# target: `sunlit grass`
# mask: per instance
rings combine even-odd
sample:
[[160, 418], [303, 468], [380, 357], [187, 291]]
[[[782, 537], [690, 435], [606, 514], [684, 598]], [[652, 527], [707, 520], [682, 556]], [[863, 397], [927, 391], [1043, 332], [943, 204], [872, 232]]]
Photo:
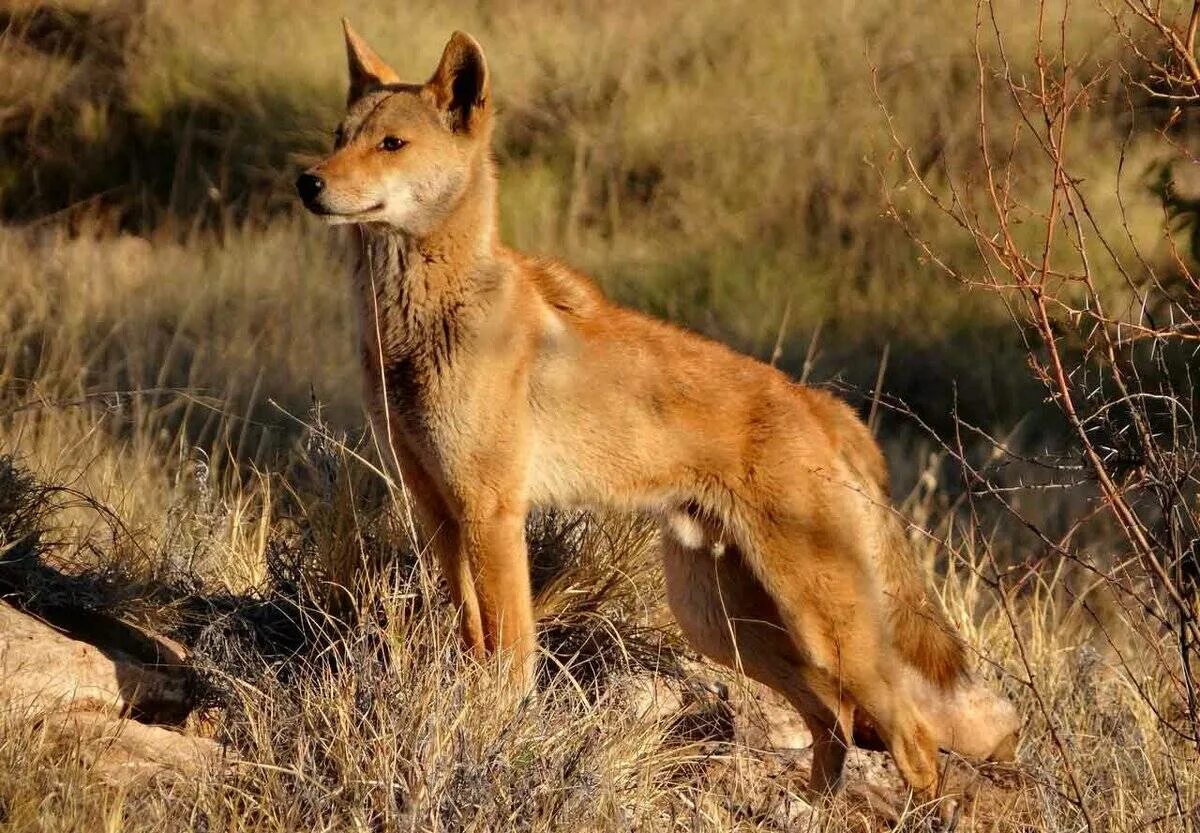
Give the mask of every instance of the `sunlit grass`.
[[[69, 573], [120, 578], [90, 599], [190, 644], [213, 696], [191, 728], [229, 742], [229, 768], [189, 784], [162, 782], [121, 793], [26, 721], [0, 721], [0, 830], [856, 830], [851, 803], [811, 809], [803, 756], [682, 732], [677, 712], [722, 711], [680, 678], [724, 679], [737, 697], [764, 698], [682, 650], [662, 598], [653, 525], [641, 518], [541, 516], [530, 525], [546, 670], [540, 695], [523, 702], [506, 701], [495, 670], [461, 656], [449, 611], [398, 484], [386, 484], [367, 466], [345, 241], [293, 207], [289, 187], [301, 159], [324, 150], [342, 104], [344, 63], [338, 18], [343, 13], [408, 78], [429, 73], [450, 30], [471, 30], [488, 50], [501, 117], [498, 137], [504, 238], [521, 249], [561, 256], [591, 273], [617, 299], [714, 335], [798, 374], [871, 386], [885, 361], [884, 384], [935, 425], [952, 409], [999, 434], [1039, 437], [1039, 401], [1004, 306], [945, 280], [886, 212], [883, 193], [958, 266], [977, 267], [978, 256], [911, 191], [872, 85], [923, 168], [978, 176], [975, 6], [959, 2], [725, 3], [510, 4], [196, 0], [146, 5], [144, 19], [119, 2], [61, 4], [83, 12], [84, 46], [43, 52], [25, 42], [20, 19], [0, 38], [0, 198], [13, 224], [0, 232], [0, 452], [60, 491], [43, 534], [43, 559]], [[1078, 831], [1089, 815], [1096, 829], [1168, 829], [1200, 802], [1194, 751], [1162, 724], [1180, 716], [1175, 694], [1151, 661], [1161, 644], [1128, 638], [1129, 605], [1084, 576], [1047, 564], [1007, 517], [970, 516], [927, 443], [889, 415], [881, 431], [899, 487], [919, 481], [907, 508], [945, 545], [921, 547], [931, 581], [986, 677], [1013, 698], [1028, 721], [1018, 773], [977, 775], [960, 829]], [[1161, 206], [1145, 182], [1164, 151], [1111, 78], [1097, 84], [1070, 140], [1088, 149], [1080, 169], [1096, 220], [1151, 258], [1164, 257]], [[359, 561], [383, 569], [358, 601], [356, 624], [331, 637], [323, 610]], [[1120, 51], [1101, 7], [1080, 4], [1066, 37], [1097, 65]], [[1016, 71], [1032, 74], [1035, 21], [1019, 1], [995, 3]], [[1012, 498], [1039, 518], [1075, 509], [1035, 491]], [[996, 592], [996, 569], [1028, 562], [1018, 589]], [[1017, 179], [1013, 193], [1037, 206], [1046, 183]], [[993, 94], [986, 102], [1000, 123], [1012, 105]], [[646, 708], [648, 692], [666, 695], [671, 708]]]

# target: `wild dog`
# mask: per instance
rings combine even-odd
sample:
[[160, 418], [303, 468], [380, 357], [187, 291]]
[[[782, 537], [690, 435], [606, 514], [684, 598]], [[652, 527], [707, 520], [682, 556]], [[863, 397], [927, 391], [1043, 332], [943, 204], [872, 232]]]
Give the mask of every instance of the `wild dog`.
[[457, 606], [463, 640], [478, 655], [507, 651], [517, 683], [532, 686], [536, 645], [524, 529], [530, 507], [600, 505], [660, 515], [669, 604], [696, 649], [778, 690], [800, 711], [814, 735], [813, 788], [836, 790], [856, 722], [870, 724], [912, 789], [928, 795], [938, 786], [937, 747], [980, 757], [1011, 757], [1019, 727], [1014, 709], [971, 677], [964, 650], [919, 576], [903, 525], [890, 505], [885, 460], [869, 432], [850, 407], [824, 392], [797, 384], [777, 370], [723, 346], [611, 302], [586, 277], [555, 261], [525, 256], [502, 245], [497, 230], [497, 178], [491, 150], [494, 108], [485, 53], [471, 36], [456, 31], [429, 81], [407, 84], [346, 24], [350, 79], [347, 106], [331, 155], [299, 176], [296, 187], [307, 208], [332, 224], [353, 225], [359, 250], [354, 285], [362, 320], [361, 352], [367, 411], [391, 465], [407, 486]]

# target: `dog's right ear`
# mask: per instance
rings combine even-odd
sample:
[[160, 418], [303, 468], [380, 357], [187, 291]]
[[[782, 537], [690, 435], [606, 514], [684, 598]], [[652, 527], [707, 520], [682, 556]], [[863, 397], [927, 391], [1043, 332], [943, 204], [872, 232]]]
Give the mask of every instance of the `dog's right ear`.
[[348, 58], [349, 75], [348, 104], [352, 104], [370, 89], [390, 84], [399, 83], [399, 76], [353, 29], [346, 18], [342, 18]]

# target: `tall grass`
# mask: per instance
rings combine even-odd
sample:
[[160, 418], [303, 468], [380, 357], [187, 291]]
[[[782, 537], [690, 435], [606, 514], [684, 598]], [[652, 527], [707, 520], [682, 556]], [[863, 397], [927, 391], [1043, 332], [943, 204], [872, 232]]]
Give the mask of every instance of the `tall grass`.
[[[883, 390], [874, 407], [906, 511], [920, 521], [922, 563], [987, 678], [1013, 698], [1028, 721], [1019, 767], [1004, 772], [951, 763], [952, 782], [967, 785], [960, 830], [1195, 829], [1200, 786], [1194, 751], [1171, 731], [1184, 707], [1156, 657], [1171, 654], [1172, 632], [1132, 633], [1128, 599], [960, 483], [956, 451], [976, 462], [980, 448], [953, 438], [960, 419], [1008, 443], [981, 453], [990, 482], [1037, 530], [1063, 536], [1092, 507], [1093, 493], [1027, 489], [1038, 471], [1006, 452], [1061, 446], [1062, 428], [1025, 368], [1027, 329], [1012, 326], [1006, 296], [945, 281], [942, 264], [968, 274], [989, 260], [928, 198], [947, 199], [968, 215], [980, 207], [979, 95], [997, 126], [1018, 119], [1010, 89], [985, 82], [1001, 64], [994, 41], [975, 54], [976, 7], [959, 2], [717, 3], [327, 3], [314, 0], [162, 3], [12, 3], [0, 11], [0, 449], [17, 467], [0, 469], [0, 535], [6, 510], [4, 471], [26, 471], [51, 488], [38, 516], [40, 579], [22, 592], [67, 594], [172, 634], [192, 648], [205, 676], [207, 705], [189, 728], [227, 741], [230, 766], [201, 780], [112, 788], [81, 755], [16, 718], [0, 722], [0, 829], [419, 830], [864, 830], [862, 793], [814, 809], [804, 791], [806, 753], [762, 748], [758, 705], [771, 698], [687, 653], [663, 608], [652, 528], [642, 519], [541, 515], [529, 526], [546, 668], [540, 695], [522, 703], [501, 702], [494, 672], [461, 657], [436, 574], [428, 567], [402, 491], [381, 482], [363, 437], [344, 242], [294, 209], [289, 184], [303, 159], [326, 150], [344, 95], [341, 13], [409, 78], [425, 76], [453, 28], [471, 30], [487, 49], [499, 103], [503, 233], [514, 246], [568, 258], [624, 301], [689, 325], [816, 381]], [[1154, 131], [1162, 106], [1138, 94], [1145, 68], [1101, 5], [1074, 4], [1064, 44], [1083, 68], [1107, 67], [1072, 123], [1073, 175], [1122, 262], [1169, 260], [1188, 229], [1163, 231], [1162, 172], [1179, 168], [1179, 148]], [[1006, 164], [1014, 197], [1035, 205], [1052, 191], [1040, 150], [994, 130], [988, 149]], [[1037, 17], [1024, 2], [992, 3], [1013, 81], [1035, 74]], [[350, 561], [377, 567], [348, 624], [325, 611]], [[1090, 524], [1073, 540], [1099, 564], [1124, 553], [1110, 526]], [[848, 781], [898, 787], [882, 756], [856, 752]], [[1098, 270], [1098, 286], [1128, 301], [1121, 274]], [[1015, 227], [1016, 243], [1037, 245], [1037, 227]], [[898, 808], [915, 826], [931, 808]], [[919, 425], [951, 438], [942, 449]], [[16, 547], [0, 539], [0, 565]]]

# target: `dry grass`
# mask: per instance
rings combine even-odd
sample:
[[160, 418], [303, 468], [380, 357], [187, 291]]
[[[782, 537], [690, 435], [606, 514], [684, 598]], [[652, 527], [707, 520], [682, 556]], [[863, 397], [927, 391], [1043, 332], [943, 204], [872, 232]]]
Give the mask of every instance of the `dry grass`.
[[[87, 406], [22, 417], [20, 428], [41, 422], [43, 431], [20, 434], [27, 462], [62, 460], [61, 438], [89, 432], [86, 492], [116, 508], [119, 526], [71, 495], [48, 496], [47, 512], [36, 512], [43, 556], [72, 578], [23, 582], [21, 596], [62, 598], [122, 614], [169, 633], [192, 647], [205, 677], [206, 702], [193, 727], [229, 743], [229, 771], [195, 783], [160, 782], [129, 791], [113, 790], [66, 749], [50, 745], [34, 725], [8, 719], [0, 736], [0, 800], [4, 829], [438, 830], [743, 830], [820, 829], [860, 829], [854, 806], [833, 805], [812, 816], [805, 800], [803, 755], [729, 740], [720, 708], [682, 688], [685, 711], [646, 709], [647, 685], [678, 689], [677, 679], [729, 677], [679, 658], [654, 577], [653, 537], [646, 525], [619, 519], [543, 518], [531, 526], [547, 670], [538, 697], [518, 704], [504, 699], [493, 669], [476, 667], [461, 654], [435, 577], [412, 549], [404, 506], [354, 493], [346, 484], [364, 479], [344, 453], [317, 442], [297, 457], [287, 480], [271, 474], [238, 483], [216, 468], [202, 481], [188, 459], [171, 464], [171, 444], [138, 460], [110, 429], [111, 412]], [[1179, 825], [1178, 806], [1193, 807], [1200, 794], [1193, 756], [1149, 710], [1179, 708], [1150, 661], [1117, 662], [1125, 646], [1105, 644], [1122, 624], [1104, 590], [1080, 576], [1047, 570], [1007, 604], [1015, 629], [983, 577], [990, 574], [975, 530], [959, 529], [963, 543], [950, 547], [948, 575], [935, 579], [943, 600], [991, 679], [1017, 702], [1028, 722], [1017, 771], [996, 773], [955, 770], [977, 799], [964, 810], [963, 829], [1067, 831], [1082, 825], [1067, 774], [1077, 782], [1097, 829], [1131, 829], [1160, 817]], [[321, 612], [328, 553], [340, 545], [392, 566], [361, 603], [361, 624], [345, 627]], [[868, 755], [869, 777], [896, 786], [880, 755]], [[127, 494], [158, 488], [154, 501], [130, 503]], [[913, 807], [905, 815], [916, 825], [926, 813]], [[7, 530], [7, 545], [29, 533]]]
[[[950, 425], [950, 410], [1000, 435], [1052, 442], [1058, 432], [1024, 371], [1022, 344], [999, 299], [949, 288], [885, 212], [881, 191], [957, 265], [977, 264], [979, 254], [910, 190], [872, 90], [872, 66], [895, 126], [937, 188], [976, 177], [974, 8], [961, 2], [800, 4], [628, 3], [588, 5], [449, 2], [397, 12], [395, 4], [200, 0], [135, 9], [130, 3], [9, 4], [0, 46], [0, 252], [0, 448], [19, 468], [0, 467], [0, 564], [26, 578], [19, 593], [65, 596], [151, 624], [192, 646], [204, 671], [206, 703], [193, 728], [229, 742], [229, 770], [191, 784], [165, 781], [121, 792], [22, 720], [0, 724], [0, 830], [860, 830], [853, 802], [808, 810], [802, 753], [765, 749], [741, 734], [750, 714], [737, 707], [738, 742], [729, 742], [726, 709], [694, 684], [723, 676], [681, 649], [661, 602], [652, 528], [643, 519], [544, 516], [529, 528], [546, 658], [542, 692], [526, 702], [506, 702], [488, 669], [460, 656], [440, 589], [413, 535], [404, 497], [365, 466], [342, 243], [289, 207], [296, 156], [321, 150], [341, 100], [343, 63], [336, 19], [344, 11], [406, 75], [424, 75], [451, 28], [469, 29], [490, 49], [502, 111], [503, 227], [512, 244], [562, 255], [594, 272], [614, 295], [769, 357], [783, 324], [781, 362], [798, 373], [819, 328], [813, 378], [873, 382], [884, 345], [892, 345], [886, 385], [935, 428]], [[890, 414], [882, 424], [907, 509], [934, 534], [921, 549], [933, 583], [990, 679], [1012, 697], [1029, 722], [1016, 773], [959, 771], [979, 797], [964, 806], [961, 830], [1194, 830], [1200, 790], [1195, 748], [1169, 731], [1185, 710], [1153, 648], [1170, 656], [1174, 633], [1126, 638], [1127, 600], [1085, 570], [1066, 566], [1006, 517], [966, 499], [944, 455]], [[1118, 158], [1135, 181], [1175, 158], [1127, 105], [1115, 72], [1073, 137], [1091, 151], [1081, 168], [1102, 225], [1129, 227], [1123, 244], [1165, 258], [1160, 199], [1148, 187], [1128, 189], [1123, 216], [1112, 186]], [[1131, 60], [1100, 7], [1080, 6], [1069, 38], [1091, 61]], [[381, 567], [348, 626], [322, 611], [348, 560]], [[1031, 490], [1011, 499], [1050, 529], [1069, 527], [1091, 498]], [[1037, 24], [1017, 1], [995, 4], [1012, 44], [1025, 43]], [[1121, 543], [1098, 528], [1086, 542], [1099, 564], [1122, 557]], [[647, 690], [678, 692], [680, 709], [646, 709]], [[1036, 200], [1047, 183], [1016, 177], [1022, 195]], [[1023, 72], [1033, 67], [1032, 48], [1008, 57]], [[1002, 95], [989, 93], [997, 121], [1011, 114]], [[929, 808], [905, 808], [906, 823], [922, 826]], [[31, 554], [65, 574], [32, 571]]]

